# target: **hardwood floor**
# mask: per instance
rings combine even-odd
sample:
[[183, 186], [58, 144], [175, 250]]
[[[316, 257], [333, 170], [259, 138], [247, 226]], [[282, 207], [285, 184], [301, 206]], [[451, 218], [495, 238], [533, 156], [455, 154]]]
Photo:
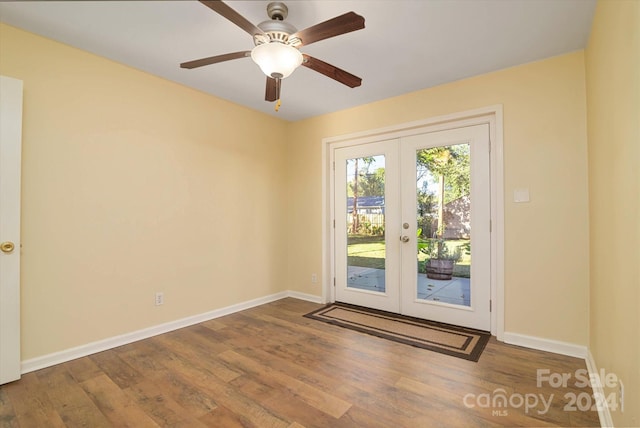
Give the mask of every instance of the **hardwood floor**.
[[[502, 344], [492, 339], [477, 363], [408, 346], [301, 317], [321, 305], [288, 298], [282, 300], [24, 375], [21, 380], [0, 387], [0, 427], [7, 427], [195, 427], [380, 427], [599, 426], [597, 412], [565, 411], [580, 393], [592, 394], [589, 388], [577, 388], [574, 376], [577, 370], [586, 368], [583, 360]], [[547, 381], [537, 387], [537, 369], [548, 369], [550, 374], [572, 374], [566, 387], [551, 388]], [[534, 397], [539, 400], [537, 406], [526, 409], [524, 403], [534, 404]], [[501, 407], [500, 396], [506, 397], [507, 407]], [[540, 398], [551, 403], [546, 412]]]

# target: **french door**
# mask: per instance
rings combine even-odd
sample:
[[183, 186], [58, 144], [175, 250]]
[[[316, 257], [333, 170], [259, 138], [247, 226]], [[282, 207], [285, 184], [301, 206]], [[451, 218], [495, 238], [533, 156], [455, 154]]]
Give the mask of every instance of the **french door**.
[[437, 321], [490, 331], [490, 226], [489, 129], [487, 124], [466, 127], [338, 148], [334, 152], [335, 284], [335, 300]]

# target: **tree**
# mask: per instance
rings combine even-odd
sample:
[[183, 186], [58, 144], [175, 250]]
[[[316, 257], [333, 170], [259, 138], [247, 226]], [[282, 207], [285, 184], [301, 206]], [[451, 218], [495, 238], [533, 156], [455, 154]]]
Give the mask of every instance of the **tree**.
[[434, 228], [434, 218], [432, 214], [433, 210], [437, 207], [437, 201], [435, 201], [435, 195], [429, 192], [425, 189], [417, 189], [417, 216], [418, 214], [417, 224], [418, 228], [421, 232], [421, 236], [429, 238], [433, 236]]
[[364, 174], [359, 169], [359, 161], [363, 161], [365, 165], [365, 175], [368, 170], [371, 164], [375, 159], [372, 157], [364, 157], [362, 158], [356, 158], [347, 161], [349, 162], [354, 161], [354, 177], [353, 181], [349, 183], [348, 187], [350, 187], [353, 193], [353, 199], [352, 214], [353, 220], [352, 229], [352, 233], [356, 234], [359, 228], [359, 220], [357, 204], [358, 202], [358, 197], [360, 193], [359, 179], [361, 174]]
[[385, 188], [385, 168], [379, 168], [374, 171], [375, 172], [362, 174], [360, 182], [360, 190], [362, 196], [384, 196]]
[[463, 196], [469, 195], [470, 191], [470, 148], [468, 143], [420, 150], [417, 154], [417, 161], [418, 165], [422, 166], [421, 175], [417, 177], [419, 180], [424, 178], [428, 173], [438, 184], [439, 201], [438, 206], [438, 229], [437, 233], [440, 238], [444, 232], [444, 205]]

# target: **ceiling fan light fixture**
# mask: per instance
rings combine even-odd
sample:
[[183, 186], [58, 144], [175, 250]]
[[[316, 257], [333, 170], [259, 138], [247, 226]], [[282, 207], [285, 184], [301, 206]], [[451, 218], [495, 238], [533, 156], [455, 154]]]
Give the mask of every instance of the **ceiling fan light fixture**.
[[303, 61], [303, 57], [299, 50], [289, 45], [278, 42], [270, 42], [255, 46], [251, 52], [251, 58], [261, 69], [267, 76], [282, 79], [288, 77], [295, 69], [301, 65]]

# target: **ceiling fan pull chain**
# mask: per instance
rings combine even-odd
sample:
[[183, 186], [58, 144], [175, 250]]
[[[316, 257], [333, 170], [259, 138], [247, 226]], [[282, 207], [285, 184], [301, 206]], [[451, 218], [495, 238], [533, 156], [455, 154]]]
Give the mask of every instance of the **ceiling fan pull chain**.
[[276, 103], [274, 108], [276, 112], [278, 112], [281, 105], [281, 101], [279, 98]]

